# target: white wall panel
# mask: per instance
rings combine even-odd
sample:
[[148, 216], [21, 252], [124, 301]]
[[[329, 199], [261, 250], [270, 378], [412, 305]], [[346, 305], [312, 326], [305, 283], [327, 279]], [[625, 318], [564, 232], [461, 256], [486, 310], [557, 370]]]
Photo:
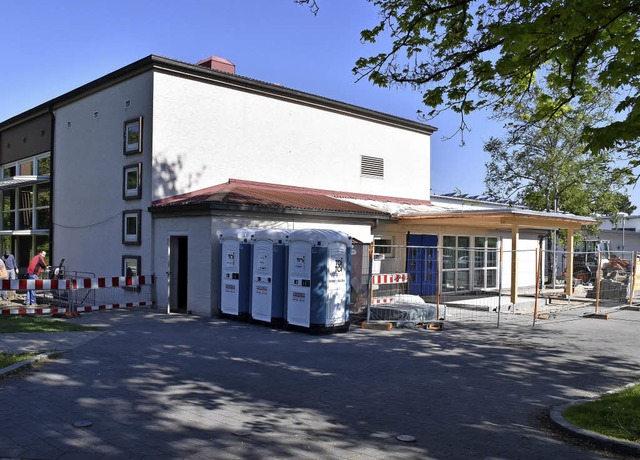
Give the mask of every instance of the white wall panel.
[[[147, 73], [110, 87], [60, 108], [55, 113], [56, 132], [53, 158], [54, 166], [53, 183], [54, 191], [53, 216], [54, 244], [57, 257], [64, 258], [67, 270], [92, 272], [99, 276], [120, 276], [122, 254], [142, 256], [141, 274], [151, 274], [151, 218], [145, 211], [150, 204], [151, 162], [151, 74]], [[142, 244], [138, 246], [126, 246], [122, 244], [122, 210], [142, 209]], [[142, 200], [122, 200], [124, 165], [143, 161]], [[143, 115], [143, 154], [123, 155], [123, 127], [125, 121]], [[125, 107], [125, 101], [130, 101], [130, 107]]]
[[[192, 191], [225, 182], [231, 178], [298, 186], [394, 196], [428, 199], [430, 183], [429, 168], [429, 135], [406, 130], [273, 98], [163, 74], [155, 74], [154, 86], [154, 169], [157, 173], [153, 185], [154, 199]], [[384, 158], [384, 180], [360, 177], [360, 155]]]

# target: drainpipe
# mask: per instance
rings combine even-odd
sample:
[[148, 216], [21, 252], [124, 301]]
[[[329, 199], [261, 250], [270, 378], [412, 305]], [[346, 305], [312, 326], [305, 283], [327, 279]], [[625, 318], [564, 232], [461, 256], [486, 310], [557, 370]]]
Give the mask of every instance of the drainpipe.
[[49, 230], [50, 252], [50, 262], [53, 267], [54, 262], [55, 247], [53, 243], [54, 239], [54, 214], [55, 204], [54, 181], [54, 176], [55, 172], [54, 163], [55, 155], [54, 157], [55, 145], [55, 116], [53, 106], [49, 106], [49, 112], [51, 116], [50, 139], [51, 139], [50, 154], [50, 184], [49, 182], [50, 190], [50, 226]]

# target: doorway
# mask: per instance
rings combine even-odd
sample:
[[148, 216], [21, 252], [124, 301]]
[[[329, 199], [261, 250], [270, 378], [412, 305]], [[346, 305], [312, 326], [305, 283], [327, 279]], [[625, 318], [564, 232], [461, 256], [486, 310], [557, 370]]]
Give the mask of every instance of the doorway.
[[188, 283], [188, 236], [171, 236], [169, 244], [169, 270], [168, 275], [169, 297], [169, 311], [173, 313], [187, 313], [188, 307], [187, 287]]
[[438, 235], [407, 234], [407, 271], [410, 281], [410, 294], [421, 296], [429, 295], [433, 295], [437, 292], [438, 256]]

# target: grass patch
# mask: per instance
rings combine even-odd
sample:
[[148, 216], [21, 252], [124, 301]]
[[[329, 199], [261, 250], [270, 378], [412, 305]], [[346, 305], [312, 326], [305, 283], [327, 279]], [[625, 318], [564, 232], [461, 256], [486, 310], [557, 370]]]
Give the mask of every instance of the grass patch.
[[59, 320], [43, 317], [31, 315], [2, 315], [0, 318], [0, 333], [4, 333], [31, 332], [35, 333], [40, 332], [58, 332], [81, 331], [86, 331], [99, 330], [99, 328], [80, 325]]
[[562, 413], [567, 421], [581, 428], [614, 438], [639, 443], [640, 439], [640, 384], [625, 389], [618, 393], [605, 395], [601, 399], [580, 405], [571, 406]]
[[30, 359], [38, 355], [39, 353], [10, 354], [0, 352], [0, 369], [4, 368], [25, 360]]

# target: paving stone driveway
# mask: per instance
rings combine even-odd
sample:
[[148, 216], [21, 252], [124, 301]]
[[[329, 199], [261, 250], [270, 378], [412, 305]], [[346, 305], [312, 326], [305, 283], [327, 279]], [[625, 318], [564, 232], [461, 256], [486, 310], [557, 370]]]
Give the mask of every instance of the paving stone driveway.
[[[0, 348], [69, 349], [63, 355], [19, 375], [0, 380], [0, 457], [37, 459], [98, 458], [199, 458], [446, 459], [590, 459], [616, 457], [558, 435], [544, 423], [549, 407], [595, 395], [638, 380], [640, 373], [640, 312], [618, 312], [609, 320], [581, 319], [537, 323], [536, 327], [447, 325], [444, 331], [400, 330], [383, 331], [354, 328], [346, 334], [316, 335], [272, 329], [258, 325], [190, 316], [166, 315], [147, 310], [91, 312], [70, 321], [103, 326], [101, 332], [59, 335], [53, 342], [44, 337], [2, 334]], [[410, 435], [415, 442], [400, 442], [398, 435]]]

